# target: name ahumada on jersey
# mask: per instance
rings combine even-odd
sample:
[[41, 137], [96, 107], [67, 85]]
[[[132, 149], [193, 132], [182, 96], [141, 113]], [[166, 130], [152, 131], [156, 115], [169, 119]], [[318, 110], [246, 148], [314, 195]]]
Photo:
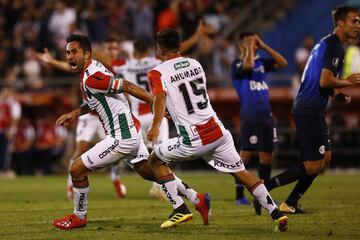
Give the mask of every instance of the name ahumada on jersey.
[[126, 139], [131, 138], [137, 135], [138, 122], [132, 116], [128, 102], [122, 91], [123, 78], [115, 76], [99, 62], [93, 59], [86, 67], [81, 77], [80, 86], [84, 102], [85, 101], [91, 109], [96, 111], [107, 135], [116, 138]]
[[181, 57], [177, 57], [166, 61], [156, 67], [147, 74], [150, 81], [152, 91], [154, 95], [164, 92], [166, 93], [166, 105], [179, 134], [183, 137], [183, 142], [191, 145], [192, 142], [199, 141], [204, 145], [213, 142], [223, 135], [225, 129], [213, 109], [210, 103], [208, 94], [206, 90], [206, 79], [204, 71], [199, 62], [194, 59]]
[[[155, 67], [160, 64], [161, 64], [161, 60], [160, 60], [155, 57], [146, 57], [141, 59], [132, 59], [124, 61], [118, 62], [113, 66], [113, 70], [115, 75], [122, 76], [128, 81], [133, 83], [147, 91], [151, 92], [149, 84], [147, 77], [147, 73]], [[130, 99], [131, 109], [133, 114], [138, 117], [139, 116], [151, 113], [151, 109], [150, 105], [139, 99], [129, 95]]]

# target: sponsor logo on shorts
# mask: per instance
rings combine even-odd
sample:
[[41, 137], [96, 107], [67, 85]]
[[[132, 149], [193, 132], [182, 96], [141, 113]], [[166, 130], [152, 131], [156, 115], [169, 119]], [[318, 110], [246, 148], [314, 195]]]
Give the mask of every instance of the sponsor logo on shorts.
[[257, 144], [258, 140], [257, 136], [256, 135], [252, 135], [251, 137], [250, 135], [249, 142], [252, 144]]
[[138, 154], [136, 157], [136, 158], [143, 159], [147, 159], [149, 155], [142, 154]]
[[227, 164], [217, 160], [214, 161], [214, 166], [217, 167], [221, 167], [229, 169], [238, 168], [242, 166], [243, 164], [243, 162], [241, 160], [237, 162], [234, 164]]
[[323, 144], [321, 147], [320, 145], [319, 152], [321, 154], [325, 154], [325, 147]]
[[176, 144], [168, 146], [168, 150], [169, 152], [176, 149], [180, 147], [180, 142], [177, 142]]
[[89, 156], [87, 156], [87, 160], [91, 165], [95, 163], [92, 161], [91, 160]]
[[113, 144], [106, 149], [106, 150], [99, 154], [99, 158], [101, 159], [105, 157], [106, 156], [119, 145], [119, 140], [116, 139]]

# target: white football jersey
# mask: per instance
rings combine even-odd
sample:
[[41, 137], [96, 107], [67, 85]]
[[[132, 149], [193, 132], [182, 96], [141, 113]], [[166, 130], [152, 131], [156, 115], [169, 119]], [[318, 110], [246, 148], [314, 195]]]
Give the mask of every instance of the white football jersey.
[[96, 111], [105, 130], [106, 134], [112, 136], [110, 137], [125, 139], [137, 136], [137, 131], [131, 114], [128, 102], [122, 91], [123, 78], [116, 77], [98, 61], [92, 60], [85, 69], [81, 77], [80, 86], [84, 101], [88, 104], [91, 109]]
[[199, 137], [199, 129], [204, 132], [204, 126], [208, 129], [212, 128], [213, 124], [222, 125], [212, 107], [206, 89], [206, 79], [204, 71], [199, 62], [194, 59], [181, 57], [177, 57], [166, 61], [154, 68], [148, 75], [154, 95], [156, 95], [160, 92], [166, 92], [166, 106], [174, 122], [179, 134], [183, 136], [188, 134], [189, 140]]
[[[154, 57], [146, 57], [139, 60], [135, 59], [127, 60], [124, 65], [120, 70], [126, 80], [131, 82], [149, 92], [151, 92], [147, 76], [147, 73], [152, 69], [161, 63], [161, 61]], [[130, 101], [132, 113], [137, 117], [141, 115], [149, 114], [151, 111], [150, 105], [139, 99], [132, 96], [130, 96]]]

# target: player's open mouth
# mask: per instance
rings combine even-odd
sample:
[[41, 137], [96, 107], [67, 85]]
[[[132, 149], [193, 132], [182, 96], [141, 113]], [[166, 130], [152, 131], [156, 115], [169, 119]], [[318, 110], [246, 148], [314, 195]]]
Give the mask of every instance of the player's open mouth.
[[73, 70], [77, 68], [77, 64], [74, 62], [69, 62], [69, 64]]

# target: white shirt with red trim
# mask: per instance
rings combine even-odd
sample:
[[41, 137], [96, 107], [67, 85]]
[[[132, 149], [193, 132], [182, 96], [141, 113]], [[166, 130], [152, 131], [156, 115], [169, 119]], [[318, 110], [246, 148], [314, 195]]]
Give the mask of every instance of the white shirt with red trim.
[[194, 59], [181, 57], [177, 57], [166, 61], [156, 67], [148, 73], [150, 84], [154, 95], [164, 92], [166, 93], [166, 106], [175, 124], [179, 135], [184, 136], [190, 141], [195, 141], [200, 138], [204, 144], [212, 141], [222, 136], [223, 126], [221, 122], [217, 117], [210, 103], [206, 88], [206, 79], [204, 71], [199, 62]]
[[[148, 72], [161, 63], [161, 61], [154, 57], [146, 57], [139, 60], [135, 59], [127, 60], [122, 67], [117, 66], [117, 72], [123, 75], [124, 79], [131, 82], [140, 87], [150, 92], [150, 87], [147, 76]], [[136, 117], [147, 114], [151, 114], [151, 109], [150, 105], [141, 100], [134, 97], [130, 95], [130, 103], [132, 112]]]
[[137, 133], [130, 110], [129, 104], [122, 91], [123, 78], [119, 77], [114, 77], [113, 73], [107, 69], [99, 62], [95, 60], [92, 60], [86, 67], [81, 77], [80, 86], [84, 101], [88, 104], [91, 109], [96, 111], [107, 135], [117, 138], [125, 139], [133, 137], [138, 134]]

